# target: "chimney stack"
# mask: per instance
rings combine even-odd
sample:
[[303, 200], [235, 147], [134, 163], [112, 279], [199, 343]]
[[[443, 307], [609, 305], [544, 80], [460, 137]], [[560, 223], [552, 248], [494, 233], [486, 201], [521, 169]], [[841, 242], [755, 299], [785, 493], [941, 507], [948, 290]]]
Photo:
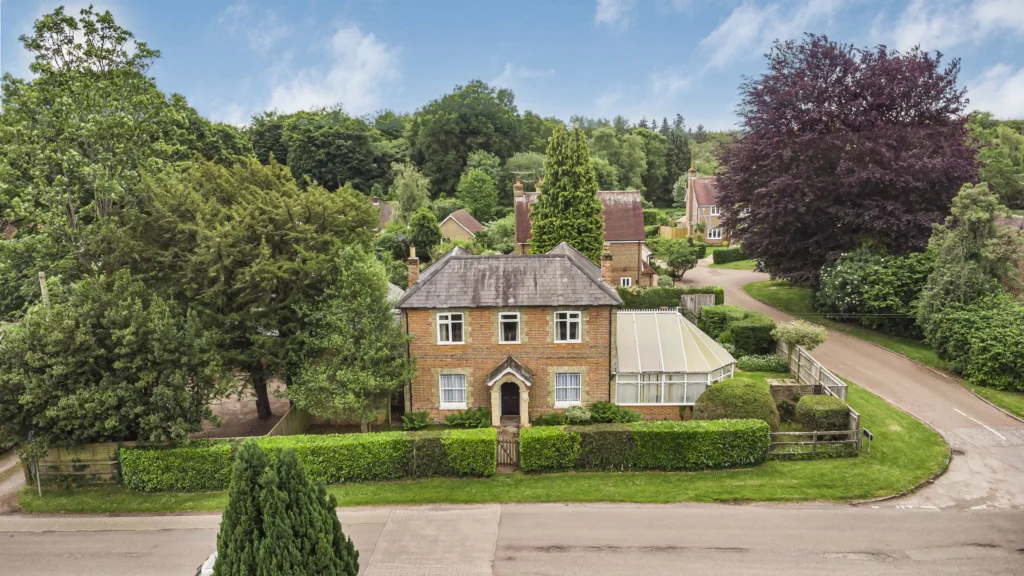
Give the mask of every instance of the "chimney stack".
[[695, 177], [696, 175], [695, 165], [691, 163], [691, 166], [687, 174], [691, 177]]
[[419, 260], [416, 256], [415, 246], [410, 245], [410, 256], [407, 261], [408, 279], [408, 287], [410, 288], [418, 282], [420, 270], [419, 265]]
[[539, 178], [536, 184], [536, 191], [539, 195], [542, 191], [543, 178]]
[[380, 203], [380, 197], [378, 196], [373, 196], [371, 200], [373, 205], [377, 207]]
[[601, 267], [602, 277], [606, 284], [612, 287], [618, 286], [613, 277], [612, 264], [613, 258], [610, 249], [610, 244], [605, 243], [601, 258]]
[[524, 190], [523, 186], [519, 177], [517, 177], [515, 183], [513, 187], [514, 193], [514, 198], [524, 197]]

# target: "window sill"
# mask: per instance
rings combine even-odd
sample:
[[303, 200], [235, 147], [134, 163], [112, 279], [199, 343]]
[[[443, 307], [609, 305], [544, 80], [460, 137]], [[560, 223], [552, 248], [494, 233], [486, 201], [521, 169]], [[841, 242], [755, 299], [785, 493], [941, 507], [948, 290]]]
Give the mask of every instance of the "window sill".
[[456, 342], [443, 342], [439, 341], [438, 340], [437, 345], [445, 346], [454, 345], [462, 345], [466, 343], [464, 341]]
[[502, 345], [517, 345], [523, 343], [520, 341], [500, 341], [499, 344]]
[[694, 406], [694, 403], [618, 403], [619, 406], [628, 407], [655, 407], [659, 406], [668, 407]]
[[553, 405], [555, 409], [561, 409], [583, 405], [578, 400], [573, 402], [557, 402]]
[[461, 404], [442, 404], [439, 406], [439, 410], [467, 410], [467, 404], [463, 403]]
[[557, 344], [575, 344], [582, 343], [582, 340], [555, 340], [554, 343]]

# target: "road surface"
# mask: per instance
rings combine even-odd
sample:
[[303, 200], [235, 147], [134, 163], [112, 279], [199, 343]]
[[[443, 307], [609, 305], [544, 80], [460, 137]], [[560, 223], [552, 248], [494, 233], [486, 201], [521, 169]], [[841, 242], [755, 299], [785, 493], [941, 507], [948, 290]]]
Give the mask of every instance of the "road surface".
[[[829, 330], [829, 340], [813, 351], [813, 356], [828, 369], [880, 396], [939, 430], [956, 452], [948, 472], [934, 484], [891, 505], [972, 508], [1024, 508], [1024, 424], [987, 404], [954, 380], [865, 341]], [[769, 279], [768, 275], [750, 271], [708, 268], [709, 258], [683, 277], [686, 285], [715, 285], [723, 287], [727, 303], [766, 313], [777, 321], [793, 320], [789, 316], [768, 307], [748, 296], [741, 288], [747, 283]]]
[[[836, 506], [684, 505], [495, 505], [381, 509], [339, 509], [343, 525], [360, 552], [361, 573], [367, 576], [549, 575], [698, 574], [879, 575], [1024, 574], [1024, 510], [931, 510]], [[8, 576], [47, 574], [162, 576], [190, 574], [215, 547], [218, 515], [131, 518], [0, 517], [0, 572]]]

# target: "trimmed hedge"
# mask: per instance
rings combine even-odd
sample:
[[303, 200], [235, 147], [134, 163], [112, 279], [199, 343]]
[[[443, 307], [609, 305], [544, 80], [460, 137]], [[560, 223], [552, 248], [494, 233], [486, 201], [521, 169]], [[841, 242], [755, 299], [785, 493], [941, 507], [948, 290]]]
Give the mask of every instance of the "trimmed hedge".
[[692, 287], [668, 286], [646, 287], [617, 288], [619, 296], [623, 299], [625, 309], [646, 309], [666, 307], [675, 308], [680, 305], [680, 297], [685, 294], [716, 294], [716, 305], [724, 304], [724, 290], [717, 286]]
[[563, 427], [529, 428], [521, 431], [520, 455], [522, 468], [528, 472], [574, 469], [585, 470], [691, 470], [717, 469], [757, 465], [765, 461], [769, 451], [770, 441], [768, 424], [760, 420], [719, 420], [715, 421], [648, 421], [625, 424], [608, 424], [583, 427]]
[[743, 320], [746, 316], [747, 312], [744, 308], [734, 305], [718, 305], [714, 306], [706, 306], [701, 308], [697, 327], [711, 337], [717, 339], [722, 332], [724, 332], [731, 323]]
[[175, 448], [136, 448], [123, 447], [118, 450], [121, 477], [124, 485], [134, 490], [150, 492], [171, 491], [193, 492], [222, 489], [227, 487], [230, 480], [234, 446], [231, 442], [213, 442], [197, 441], [186, 446]]
[[[391, 480], [410, 477], [459, 476], [490, 476], [496, 472], [497, 431], [492, 428], [484, 429], [354, 434], [278, 436], [257, 438], [257, 444], [268, 453], [293, 448], [307, 474], [314, 482], [327, 484], [356, 481]], [[150, 447], [122, 448], [119, 455], [123, 483], [130, 488], [143, 491], [195, 491], [225, 489], [228, 485], [235, 444], [226, 442], [174, 448], [154, 448]]]
[[750, 372], [776, 372], [783, 373], [788, 372], [788, 359], [772, 354], [766, 354], [764, 355], [748, 355], [738, 358], [736, 366], [739, 370]]
[[810, 431], [840, 431], [849, 429], [849, 411], [846, 402], [833, 396], [825, 395], [808, 395], [800, 398], [796, 406], [795, 416], [797, 421]]
[[694, 403], [693, 416], [695, 420], [757, 419], [765, 421], [772, 431], [777, 431], [780, 424], [778, 409], [768, 389], [760, 383], [742, 378], [730, 378], [712, 385]]
[[751, 258], [739, 248], [720, 248], [713, 253], [713, 262], [716, 264], [722, 264], [750, 259]]
[[765, 315], [757, 313], [750, 313], [742, 320], [732, 322], [728, 324], [727, 331], [729, 335], [728, 339], [736, 348], [739, 353], [749, 355], [770, 354], [776, 347], [775, 340], [772, 333], [776, 327], [775, 321]]

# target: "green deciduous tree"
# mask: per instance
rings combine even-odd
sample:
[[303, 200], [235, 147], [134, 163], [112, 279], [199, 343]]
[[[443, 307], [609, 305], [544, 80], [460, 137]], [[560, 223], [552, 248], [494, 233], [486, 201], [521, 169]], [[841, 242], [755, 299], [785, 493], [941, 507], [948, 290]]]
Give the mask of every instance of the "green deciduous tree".
[[514, 214], [508, 214], [507, 216], [493, 221], [485, 225], [484, 229], [476, 234], [476, 240], [488, 249], [503, 254], [509, 254], [514, 250], [515, 244], [515, 225]]
[[532, 152], [521, 152], [515, 154], [505, 162], [504, 170], [508, 175], [508, 180], [500, 186], [498, 190], [502, 205], [511, 205], [513, 196], [513, 186], [516, 178], [520, 178], [525, 191], [536, 191], [536, 181], [544, 177], [544, 153]]
[[392, 168], [394, 179], [389, 190], [389, 198], [399, 203], [399, 216], [401, 220], [406, 221], [418, 210], [427, 206], [430, 199], [430, 189], [429, 180], [413, 165], [409, 163], [394, 163]]
[[421, 208], [412, 215], [409, 224], [409, 242], [418, 249], [418, 256], [425, 261], [431, 257], [434, 247], [440, 243], [442, 235], [437, 218], [428, 208]]
[[667, 180], [666, 158], [668, 143], [666, 137], [653, 130], [640, 128], [634, 129], [633, 134], [642, 138], [644, 143], [645, 168], [641, 178], [643, 183], [643, 187], [646, 192], [645, 198], [655, 206], [666, 207], [671, 204], [671, 193], [670, 184]]
[[214, 420], [208, 403], [228, 392], [228, 382], [215, 349], [216, 341], [191, 311], [154, 294], [125, 270], [110, 278], [86, 279], [66, 288], [54, 286], [52, 309], [35, 306], [19, 323], [0, 330], [0, 422], [0, 433], [28, 447], [29, 432], [33, 432], [36, 448], [69, 447], [88, 442], [132, 440], [160, 442], [184, 440], [202, 429], [203, 420]]
[[666, 170], [666, 184], [672, 187], [673, 201], [677, 200], [674, 187], [680, 179], [686, 176], [691, 164], [691, 151], [685, 133], [682, 129], [670, 128], [667, 135]]
[[481, 150], [471, 152], [467, 159], [466, 168], [463, 172], [463, 177], [469, 169], [479, 169], [488, 175], [496, 187], [503, 182], [507, 180], [507, 176], [501, 166], [501, 159], [489, 152]]
[[366, 432], [368, 423], [388, 409], [390, 397], [404, 386], [413, 372], [411, 363], [396, 354], [409, 340], [400, 324], [395, 321], [385, 268], [371, 255], [360, 248], [347, 247], [339, 251], [336, 258], [338, 270], [333, 283], [316, 303], [304, 308], [303, 315], [307, 329], [303, 336], [304, 367], [295, 375], [286, 393], [296, 405], [316, 416], [333, 420], [358, 419]]
[[698, 250], [684, 239], [662, 239], [659, 243], [657, 249], [659, 258], [665, 262], [674, 277], [678, 279], [682, 278], [686, 271], [693, 269], [696, 265], [698, 257]]
[[673, 206], [679, 208], [686, 208], [687, 204], [688, 180], [688, 175], [684, 174], [675, 181], [672, 191], [673, 202]]
[[1011, 208], [1024, 208], [1024, 136], [991, 117], [990, 113], [978, 112], [972, 115], [968, 125], [972, 135], [983, 145], [979, 152], [979, 160], [981, 164], [979, 175], [982, 181], [988, 183], [991, 189], [1003, 204]]
[[645, 191], [643, 179], [647, 169], [647, 163], [644, 140], [641, 136], [630, 134], [621, 138], [621, 148], [619, 160], [615, 164], [619, 171], [619, 182], [624, 189]]
[[272, 155], [279, 164], [287, 165], [288, 159], [288, 150], [284, 135], [284, 126], [287, 116], [279, 114], [275, 110], [254, 115], [246, 132], [252, 144], [255, 154], [262, 164], [268, 164]]
[[546, 155], [543, 191], [533, 209], [533, 232], [531, 249], [532, 253], [546, 253], [563, 241], [568, 243], [595, 262], [599, 259], [603, 248], [603, 225], [602, 206], [597, 197], [598, 186], [585, 134], [578, 128], [569, 133], [562, 127], [555, 127]]
[[618, 169], [602, 157], [597, 156], [593, 156], [592, 161], [599, 187], [600, 190], [619, 190]]
[[466, 208], [477, 220], [486, 222], [492, 219], [498, 198], [498, 193], [490, 176], [481, 169], [469, 168], [460, 179], [457, 190], [457, 198], [462, 201]]
[[338, 107], [293, 114], [284, 122], [283, 137], [288, 149], [287, 162], [293, 174], [300, 179], [306, 177], [330, 190], [335, 190], [348, 183], [360, 191], [369, 192], [373, 182], [382, 176], [387, 164], [379, 165], [377, 161], [375, 144], [379, 137], [378, 133], [362, 119], [351, 117]]

